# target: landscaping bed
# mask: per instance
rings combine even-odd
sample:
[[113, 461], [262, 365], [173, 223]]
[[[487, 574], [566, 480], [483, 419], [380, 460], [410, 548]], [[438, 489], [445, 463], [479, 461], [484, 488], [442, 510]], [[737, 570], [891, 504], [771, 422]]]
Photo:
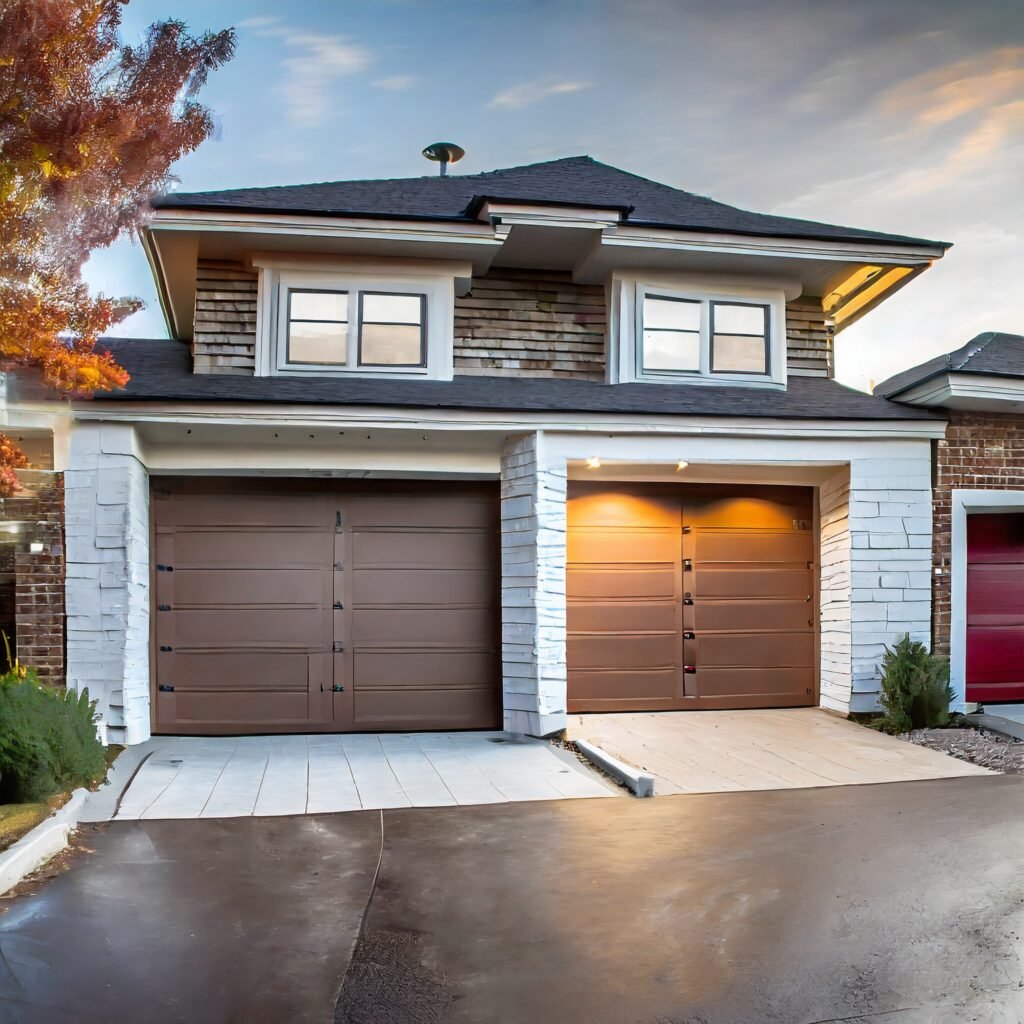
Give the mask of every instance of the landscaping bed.
[[915, 730], [900, 737], [912, 743], [945, 753], [962, 760], [993, 770], [1009, 774], [1024, 774], [1024, 742], [983, 729], [971, 727], [951, 727], [945, 728]]

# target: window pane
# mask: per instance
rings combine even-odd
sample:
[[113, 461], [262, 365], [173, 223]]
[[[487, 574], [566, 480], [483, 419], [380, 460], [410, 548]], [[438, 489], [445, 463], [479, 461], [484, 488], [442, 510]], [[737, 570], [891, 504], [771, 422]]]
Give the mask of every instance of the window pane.
[[715, 303], [713, 313], [713, 328], [716, 333], [727, 334], [747, 334], [763, 336], [766, 332], [766, 308], [761, 306], [745, 306]]
[[290, 294], [290, 319], [311, 320], [348, 321], [348, 294], [340, 292], [308, 292], [292, 290]]
[[347, 328], [345, 324], [291, 322], [289, 326], [288, 347], [288, 361], [294, 363], [308, 363], [342, 365], [346, 364]]
[[675, 370], [695, 371], [700, 369], [700, 335], [694, 332], [664, 331], [655, 331], [645, 330], [643, 334], [643, 367], [644, 371]]
[[362, 293], [362, 316], [364, 323], [386, 323], [421, 324], [422, 300], [419, 295], [390, 295], [371, 293]]
[[715, 334], [712, 344], [712, 370], [718, 372], [766, 373], [766, 345], [763, 337], [752, 337]]
[[413, 366], [422, 364], [422, 328], [418, 326], [377, 325], [364, 322], [361, 329], [361, 342], [360, 359], [361, 365], [374, 365]]
[[645, 328], [659, 328], [688, 331], [699, 331], [701, 307], [700, 302], [649, 297], [644, 297], [643, 310], [643, 322]]

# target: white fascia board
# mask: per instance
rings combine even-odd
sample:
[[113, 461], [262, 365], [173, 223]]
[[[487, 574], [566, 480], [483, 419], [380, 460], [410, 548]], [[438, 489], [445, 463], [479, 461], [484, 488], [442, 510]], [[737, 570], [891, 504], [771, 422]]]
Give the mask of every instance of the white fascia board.
[[945, 421], [792, 420], [775, 418], [635, 415], [617, 414], [614, 420], [606, 413], [512, 412], [485, 412], [471, 410], [389, 407], [232, 404], [129, 402], [106, 403], [96, 399], [74, 406], [76, 420], [145, 423], [306, 426], [356, 424], [364, 428], [392, 429], [513, 432], [548, 431], [627, 435], [723, 436], [785, 438], [941, 438], [945, 431]]
[[499, 244], [493, 226], [480, 223], [468, 223], [361, 219], [293, 214], [242, 213], [188, 210], [158, 210], [148, 224], [148, 229], [153, 232], [166, 231], [233, 232], [278, 235], [349, 238], [400, 239], [428, 242], [455, 242], [473, 245], [495, 246]]
[[942, 406], [959, 409], [982, 408], [995, 408], [1001, 402], [1016, 404], [1024, 403], [1024, 378], [1005, 377], [994, 375], [968, 374], [951, 372], [921, 383], [899, 393], [898, 400], [902, 403], [931, 407]]
[[502, 203], [488, 203], [481, 208], [479, 219], [506, 224], [526, 224], [535, 226], [560, 227], [609, 228], [621, 223], [621, 212], [614, 209], [598, 209], [582, 207]]
[[839, 260], [851, 262], [873, 262], [898, 265], [916, 265], [943, 257], [945, 250], [936, 246], [919, 246], [884, 243], [827, 242], [819, 240], [692, 232], [624, 226], [604, 232], [601, 242], [603, 246], [671, 249], [720, 252], [749, 255], [767, 255], [802, 258]]

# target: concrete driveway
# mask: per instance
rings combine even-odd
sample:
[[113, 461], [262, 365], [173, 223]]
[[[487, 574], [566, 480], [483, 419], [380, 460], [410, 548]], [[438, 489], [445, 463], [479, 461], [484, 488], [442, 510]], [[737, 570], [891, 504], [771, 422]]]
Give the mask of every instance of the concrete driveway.
[[570, 715], [568, 738], [587, 740], [617, 759], [655, 776], [655, 794], [730, 792], [913, 781], [990, 774], [988, 770], [937, 751], [918, 746], [814, 708], [795, 709]]
[[[521, 1024], [522, 1020], [566, 1024], [804, 1024], [871, 1020], [873, 1024], [1009, 1023], [1024, 1019], [1024, 884], [1017, 851], [1024, 845], [1024, 779], [989, 776], [902, 784], [670, 797], [654, 800], [579, 800], [216, 821], [112, 822], [87, 840], [94, 851], [34, 895], [0, 904], [0, 1021], [63, 1023], [74, 1021], [214, 1022], [329, 1021], [335, 994], [341, 990], [336, 1019], [343, 1024]], [[353, 960], [348, 960], [379, 860], [380, 869]]]

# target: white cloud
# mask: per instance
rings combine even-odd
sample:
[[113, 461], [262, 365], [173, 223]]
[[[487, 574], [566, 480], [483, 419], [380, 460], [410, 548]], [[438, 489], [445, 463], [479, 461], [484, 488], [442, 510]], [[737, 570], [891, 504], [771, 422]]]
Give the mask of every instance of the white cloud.
[[488, 105], [493, 108], [516, 110], [532, 105], [552, 96], [577, 92], [590, 88], [590, 82], [539, 80], [513, 86], [495, 95]]
[[410, 75], [399, 74], [385, 77], [371, 83], [374, 87], [390, 91], [404, 91], [410, 89], [416, 84], [417, 80], [414, 76]]
[[370, 51], [346, 37], [338, 35], [318, 35], [307, 33], [295, 33], [284, 36], [285, 44], [301, 52], [280, 62], [287, 79], [280, 88], [286, 100], [292, 119], [309, 126], [321, 124], [333, 105], [331, 91], [337, 79], [362, 72], [372, 63], [373, 57]]
[[235, 27], [243, 29], [265, 29], [281, 23], [282, 19], [277, 16], [256, 16], [241, 20]]

